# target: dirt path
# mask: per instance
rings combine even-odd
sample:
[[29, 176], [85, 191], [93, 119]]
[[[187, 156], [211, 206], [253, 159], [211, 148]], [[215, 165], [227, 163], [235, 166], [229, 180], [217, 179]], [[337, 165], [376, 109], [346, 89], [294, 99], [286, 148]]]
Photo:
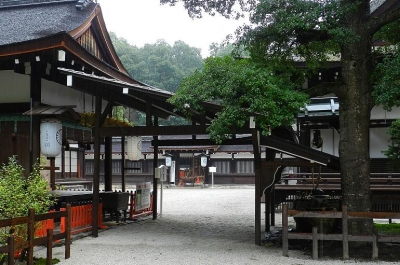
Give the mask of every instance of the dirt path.
[[[372, 262], [362, 262], [358, 260], [341, 261], [323, 258], [316, 261], [312, 260], [311, 256], [297, 250], [290, 250], [290, 258], [282, 257], [282, 248], [273, 246], [256, 246], [254, 236], [254, 187], [230, 188], [172, 188], [163, 190], [163, 197], [162, 216], [155, 220], [150, 219], [123, 225], [115, 226], [108, 230], [101, 232], [98, 238], [87, 237], [73, 241], [71, 248], [71, 259], [64, 260], [64, 248], [54, 248], [53, 255], [61, 260], [60, 265], [67, 264], [164, 264], [261, 264], [341, 264], [345, 263], [370, 264]], [[35, 252], [36, 257], [45, 256], [45, 250]], [[280, 215], [277, 215], [277, 226], [280, 226]], [[398, 263], [381, 262], [385, 264], [396, 264]]]

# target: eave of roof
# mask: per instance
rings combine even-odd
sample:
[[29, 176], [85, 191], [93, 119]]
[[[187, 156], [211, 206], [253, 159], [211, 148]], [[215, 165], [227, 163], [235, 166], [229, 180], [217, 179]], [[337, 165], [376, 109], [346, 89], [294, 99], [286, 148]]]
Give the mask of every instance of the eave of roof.
[[5, 57], [10, 57], [17, 58], [22, 55], [39, 53], [43, 51], [58, 50], [63, 50], [70, 53], [98, 71], [110, 77], [134, 84], [141, 84], [140, 82], [133, 79], [125, 73], [120, 71], [112, 66], [107, 64], [94, 56], [78, 43], [71, 35], [66, 32], [58, 32], [58, 33], [40, 38], [21, 42], [3, 45], [0, 45], [0, 58]]

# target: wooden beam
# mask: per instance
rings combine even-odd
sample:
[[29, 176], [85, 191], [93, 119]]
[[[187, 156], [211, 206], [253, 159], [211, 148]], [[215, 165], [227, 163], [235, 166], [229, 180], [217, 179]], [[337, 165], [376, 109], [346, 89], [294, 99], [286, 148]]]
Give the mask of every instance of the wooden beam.
[[310, 161], [299, 160], [295, 160], [277, 159], [279, 160], [271, 161], [264, 161], [262, 162], [262, 166], [278, 166], [297, 167], [313, 167], [320, 166], [319, 164], [308, 162]]
[[238, 139], [231, 139], [225, 140], [222, 142], [218, 144], [213, 141], [214, 140], [208, 139], [183, 139], [181, 140], [158, 140], [158, 145], [159, 147], [166, 146], [206, 146], [227, 145], [248, 145], [252, 144], [245, 141], [241, 141]]
[[[146, 104], [145, 100], [122, 94], [122, 87], [118, 87], [103, 83], [85, 79], [80, 77], [73, 77], [73, 88], [86, 93], [93, 95], [95, 95], [98, 90], [105, 100], [116, 102], [114, 103], [129, 107], [146, 113]], [[171, 115], [165, 112], [165, 108], [162, 110], [157, 109], [157, 106], [152, 106], [151, 113], [156, 116], [161, 118], [166, 119]]]
[[[208, 125], [185, 125], [179, 126], [146, 126], [124, 127], [105, 127], [100, 129], [100, 135], [105, 137], [106, 136], [146, 136], [169, 135], [206, 135], [210, 134], [207, 131]], [[249, 129], [244, 128], [242, 129], [236, 129], [234, 133], [241, 134], [249, 134], [251, 133]], [[240, 140], [242, 138], [237, 138], [238, 142], [241, 141], [245, 141], [249, 144], [251, 144], [251, 140], [244, 138]]]

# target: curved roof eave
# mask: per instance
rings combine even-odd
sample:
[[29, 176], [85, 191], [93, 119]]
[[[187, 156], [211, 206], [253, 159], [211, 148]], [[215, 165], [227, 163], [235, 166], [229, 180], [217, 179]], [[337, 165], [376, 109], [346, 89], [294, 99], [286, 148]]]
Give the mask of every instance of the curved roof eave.
[[76, 28], [68, 32], [74, 39], [78, 39], [82, 34], [92, 26], [98, 29], [96, 32], [100, 33], [97, 40], [102, 47], [104, 47], [103, 51], [107, 54], [105, 55], [111, 60], [110, 64], [117, 69], [122, 72], [129, 74], [125, 68], [119, 58], [116, 52], [111, 40], [105, 23], [100, 5], [96, 3], [96, 6], [91, 14], [87, 17], [86, 21]]

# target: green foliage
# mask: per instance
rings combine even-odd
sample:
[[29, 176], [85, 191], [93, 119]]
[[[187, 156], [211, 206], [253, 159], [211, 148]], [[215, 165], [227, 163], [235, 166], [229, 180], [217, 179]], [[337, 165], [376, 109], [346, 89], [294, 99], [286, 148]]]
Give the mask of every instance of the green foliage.
[[169, 4], [173, 6], [178, 2], [184, 2], [184, 7], [188, 10], [188, 14], [192, 17], [201, 18], [203, 13], [208, 13], [215, 16], [215, 13], [219, 13], [227, 18], [238, 18], [244, 15], [240, 12], [243, 10], [245, 11], [250, 9], [258, 1], [254, 0], [237, 0], [205, 1], [181, 0], [160, 0], [160, 4]]
[[210, 101], [218, 103], [222, 106], [222, 110], [213, 121], [209, 129], [210, 137], [218, 142], [224, 139], [230, 134], [232, 129], [236, 127], [242, 127], [248, 120], [249, 114], [257, 116], [256, 121], [263, 133], [268, 134], [270, 129], [282, 125], [291, 125], [294, 119], [294, 114], [298, 112], [300, 108], [304, 106], [308, 99], [307, 95], [295, 91], [294, 87], [289, 78], [281, 75], [275, 75], [269, 68], [246, 59], [236, 60], [229, 56], [221, 58], [209, 58], [205, 60], [205, 66], [202, 72], [198, 71], [193, 75], [183, 80], [182, 84], [177, 92], [169, 101], [173, 104], [181, 111], [185, 112], [188, 105], [192, 109], [199, 111], [203, 110], [201, 104], [204, 101]]
[[238, 58], [247, 58], [249, 57], [249, 53], [245, 51], [244, 47], [242, 46], [236, 46], [235, 44], [222, 42], [224, 43], [219, 44], [217, 43], [213, 43], [209, 46], [210, 56], [213, 57], [221, 57], [230, 56]]
[[393, 166], [394, 169], [400, 169], [400, 120], [395, 120], [390, 126], [388, 130], [388, 133], [391, 137], [391, 142], [388, 148], [388, 150], [383, 152], [387, 157], [391, 159]]
[[374, 77], [376, 83], [374, 87], [373, 96], [377, 105], [382, 105], [386, 110], [390, 110], [394, 106], [400, 106], [400, 78], [399, 80], [400, 72], [400, 57], [397, 49], [392, 56], [388, 55], [384, 58], [382, 63], [378, 64], [375, 70]]
[[[46, 213], [49, 209], [50, 206], [54, 205], [54, 200], [48, 191], [48, 183], [40, 174], [41, 167], [39, 163], [35, 164], [32, 171], [26, 179], [24, 176], [22, 166], [18, 164], [17, 158], [14, 156], [9, 158], [8, 164], [3, 164], [0, 170], [0, 220], [17, 217], [27, 216], [29, 209], [34, 209], [36, 213]], [[5, 242], [6, 239], [13, 230], [16, 236], [25, 237], [25, 226], [16, 226], [11, 229], [9, 228], [1, 228], [0, 233], [0, 245]]]
[[130, 45], [124, 38], [118, 38], [112, 31], [110, 34], [114, 47], [124, 66], [132, 77], [137, 80], [146, 84], [172, 92], [176, 91], [182, 79], [191, 74], [198, 69], [202, 69], [203, 65], [203, 60], [201, 56], [200, 49], [189, 46], [182, 41], [176, 41], [172, 47], [162, 39], [153, 44], [147, 44], [140, 48]]
[[399, 235], [400, 233], [400, 225], [399, 223], [395, 223], [385, 224], [374, 223], [374, 227], [377, 228], [379, 234], [390, 235]]
[[400, 30], [400, 21], [396, 21], [392, 23], [386, 25], [374, 35], [374, 40], [380, 41], [383, 42], [387, 42], [393, 44], [400, 42], [400, 37], [398, 33]]
[[[238, 31], [238, 42], [246, 47], [250, 52], [251, 58], [266, 62], [277, 70], [301, 76], [306, 75], [313, 75], [318, 68], [325, 67], [326, 62], [339, 54], [341, 45], [345, 45], [357, 38], [353, 31], [342, 26], [341, 22], [353, 9], [355, 5], [344, 3], [347, 1], [337, 1], [333, 0], [323, 1], [312, 1], [296, 0], [290, 1], [273, 0], [269, 1], [261, 1], [256, 7], [250, 18], [253, 25], [244, 27]], [[302, 61], [307, 62], [305, 68], [296, 67], [293, 63], [295, 61]]]

